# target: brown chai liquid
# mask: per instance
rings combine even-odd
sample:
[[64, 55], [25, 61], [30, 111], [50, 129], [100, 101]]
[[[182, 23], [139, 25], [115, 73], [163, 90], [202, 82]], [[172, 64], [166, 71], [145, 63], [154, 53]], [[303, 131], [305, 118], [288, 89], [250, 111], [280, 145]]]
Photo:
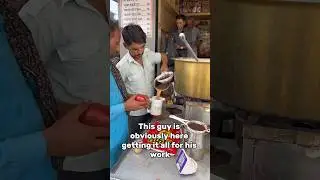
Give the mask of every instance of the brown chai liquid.
[[160, 98], [162, 91], [163, 90], [156, 89], [157, 93], [156, 94], [156, 99], [160, 99]]
[[202, 131], [206, 130], [205, 126], [197, 123], [191, 122], [187, 124], [189, 128], [190, 128], [197, 131]]
[[160, 77], [162, 78], [158, 80], [163, 80], [169, 77], [170, 77], [170, 75], [166, 75], [162, 77]]
[[163, 84], [157, 81], [156, 80], [155, 87], [156, 91], [157, 91], [156, 95], [159, 99], [160, 98], [162, 91], [166, 90], [170, 84], [168, 83]]

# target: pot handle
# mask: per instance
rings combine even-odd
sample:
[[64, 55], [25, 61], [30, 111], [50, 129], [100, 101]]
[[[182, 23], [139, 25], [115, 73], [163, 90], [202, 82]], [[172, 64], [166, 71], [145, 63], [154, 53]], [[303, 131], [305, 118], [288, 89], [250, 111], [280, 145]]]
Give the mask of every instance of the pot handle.
[[181, 118], [174, 115], [169, 115], [169, 118], [176, 120], [186, 125], [189, 121]]
[[[186, 132], [186, 124], [182, 124], [180, 127], [180, 131], [181, 129], [180, 134], [182, 134], [182, 135], [186, 133], [185, 130]], [[184, 143], [188, 141], [184, 138], [179, 139], [182, 141], [180, 143], [186, 144]]]
[[210, 125], [208, 126], [209, 125], [205, 125], [206, 129], [205, 131], [206, 133], [210, 133]]

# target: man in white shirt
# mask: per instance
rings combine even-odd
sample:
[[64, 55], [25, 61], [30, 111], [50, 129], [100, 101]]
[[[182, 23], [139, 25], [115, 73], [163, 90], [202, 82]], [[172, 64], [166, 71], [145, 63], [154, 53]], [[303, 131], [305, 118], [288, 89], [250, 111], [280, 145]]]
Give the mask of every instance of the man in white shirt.
[[[152, 51], [145, 47], [146, 43], [146, 34], [139, 25], [131, 24], [123, 28], [122, 32], [122, 36], [124, 41], [124, 45], [129, 52], [118, 62], [117, 67], [121, 74], [123, 81], [125, 82], [126, 88], [129, 94], [144, 94], [150, 97], [154, 96], [155, 91], [153, 87], [153, 82], [155, 78], [155, 65], [161, 63], [161, 71], [168, 71], [168, 59], [166, 55], [161, 53], [157, 53]], [[148, 122], [151, 118], [146, 109], [135, 111], [130, 112], [129, 127], [129, 133], [139, 132], [141, 131], [138, 126], [138, 123]]]
[[[59, 103], [59, 112], [61, 116], [78, 104], [84, 101], [90, 101], [100, 103], [105, 105], [109, 105], [109, 72], [106, 67], [109, 57], [107, 56], [108, 38], [108, 29], [106, 5], [105, 0], [30, 0], [21, 10], [19, 14], [32, 33], [34, 40], [51, 80], [55, 97]], [[66, 157], [63, 164], [63, 171], [59, 172], [59, 180], [106, 180], [109, 176], [109, 162], [108, 158], [109, 146], [106, 149], [83, 156], [77, 157]]]

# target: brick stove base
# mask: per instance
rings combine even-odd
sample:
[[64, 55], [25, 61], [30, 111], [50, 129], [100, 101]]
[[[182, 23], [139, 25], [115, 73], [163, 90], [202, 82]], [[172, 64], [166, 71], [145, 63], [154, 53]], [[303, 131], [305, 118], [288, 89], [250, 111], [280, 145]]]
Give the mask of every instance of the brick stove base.
[[[243, 124], [242, 165], [242, 180], [320, 180], [320, 125], [315, 123], [309, 123], [287, 120], [289, 119], [281, 119], [263, 118], [252, 124]], [[311, 150], [314, 150], [313, 157], [309, 157]], [[319, 156], [319, 158], [314, 158], [314, 157]]]

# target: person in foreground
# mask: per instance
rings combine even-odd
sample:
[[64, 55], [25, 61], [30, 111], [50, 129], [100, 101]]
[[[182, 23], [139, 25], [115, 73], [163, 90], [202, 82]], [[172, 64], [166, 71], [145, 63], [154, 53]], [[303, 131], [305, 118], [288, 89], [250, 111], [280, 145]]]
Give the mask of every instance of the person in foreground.
[[[128, 49], [128, 53], [117, 63], [117, 67], [121, 74], [123, 80], [125, 84], [126, 88], [130, 94], [144, 94], [150, 97], [154, 96], [154, 92], [153, 83], [155, 75], [155, 65], [161, 63], [161, 72], [168, 71], [168, 59], [166, 54], [162, 53], [157, 53], [152, 51], [145, 47], [146, 43], [146, 34], [139, 25], [133, 24], [129, 24], [123, 28], [122, 32], [122, 36], [124, 41], [124, 46]], [[150, 114], [147, 113], [147, 109], [146, 108], [139, 110], [130, 112], [130, 122], [129, 120], [130, 133], [140, 133], [138, 123], [147, 123], [151, 119]]]
[[51, 85], [40, 59], [31, 35], [29, 31], [18, 16], [16, 7], [11, 7], [6, 1], [0, 0], [0, 84], [1, 82], [0, 94], [0, 180], [57, 180], [57, 174], [53, 167], [58, 167], [60, 161], [55, 157], [52, 162], [49, 157], [72, 156], [82, 155], [93, 152], [106, 147], [106, 142], [107, 128], [103, 127], [93, 127], [87, 126], [79, 122], [79, 115], [88, 108], [88, 104], [81, 104], [56, 121], [57, 113], [55, 100], [51, 89]]
[[[121, 156], [122, 152], [121, 145], [127, 142], [129, 133], [128, 130], [128, 116], [127, 112], [146, 108], [149, 102], [147, 97], [145, 95], [146, 101], [144, 102], [135, 101], [136, 95], [129, 95], [126, 90], [126, 88], [122, 79], [120, 73], [114, 64], [115, 60], [111, 60], [110, 69], [110, 167], [113, 168], [119, 160]], [[118, 54], [120, 47], [120, 30], [117, 24], [113, 23], [110, 27], [110, 52], [111, 56]], [[117, 56], [113, 58], [118, 58]]]
[[[50, 78], [52, 85], [54, 94], [58, 104], [59, 115], [63, 115], [77, 105], [84, 101], [89, 101], [103, 105], [107, 108], [109, 104], [109, 93], [107, 83], [109, 83], [108, 72], [106, 68], [108, 56], [106, 48], [109, 42], [104, 41], [108, 36], [108, 24], [106, 14], [106, 0], [83, 0], [43, 1], [37, 0], [35, 1], [29, 1], [20, 12], [19, 14], [32, 33], [39, 52]], [[81, 156], [66, 156], [63, 163], [63, 167], [59, 172], [59, 180], [105, 180], [109, 174], [109, 162], [108, 158], [109, 147], [105, 147], [104, 149]]]

